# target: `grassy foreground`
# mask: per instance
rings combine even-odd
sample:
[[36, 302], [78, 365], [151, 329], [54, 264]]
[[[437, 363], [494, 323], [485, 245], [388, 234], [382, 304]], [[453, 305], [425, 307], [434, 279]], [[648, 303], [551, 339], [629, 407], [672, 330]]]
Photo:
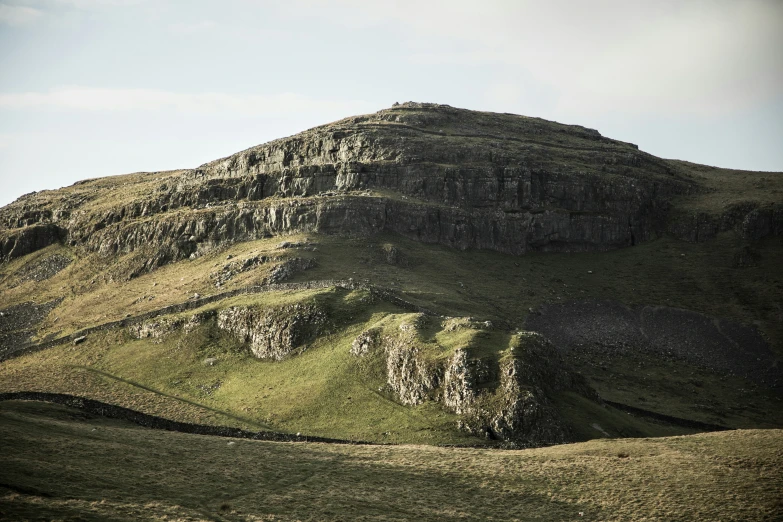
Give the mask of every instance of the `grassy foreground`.
[[306, 443], [292, 444], [230, 439], [148, 430], [120, 421], [86, 417], [82, 412], [55, 405], [9, 401], [0, 404], [0, 518], [11, 520], [139, 520], [395, 520], [450, 519], [477, 520], [779, 520], [783, 513], [783, 430], [747, 430], [666, 438], [602, 440], [531, 450], [508, 451], [422, 446], [349, 446]]

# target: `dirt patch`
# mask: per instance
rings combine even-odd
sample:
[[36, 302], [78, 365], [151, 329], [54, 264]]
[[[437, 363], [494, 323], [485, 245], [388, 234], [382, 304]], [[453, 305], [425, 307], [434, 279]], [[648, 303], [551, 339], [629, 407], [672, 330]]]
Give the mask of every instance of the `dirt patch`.
[[52, 277], [68, 266], [73, 260], [60, 254], [53, 254], [29, 266], [25, 266], [23, 270], [18, 273], [18, 281], [10, 287], [13, 287], [28, 281], [40, 281], [48, 279]]
[[61, 302], [61, 298], [42, 304], [37, 304], [30, 302], [24, 303], [0, 310], [0, 357], [15, 350], [19, 347], [29, 342], [31, 337], [35, 334], [37, 326], [44, 320], [51, 310]]
[[727, 320], [710, 317], [692, 311], [658, 306], [628, 306], [612, 301], [587, 300], [545, 305], [527, 318], [525, 329], [545, 334], [565, 353], [576, 350], [604, 355], [631, 355], [636, 352], [685, 361], [691, 364], [714, 371], [740, 376], [757, 383], [776, 388], [783, 388], [783, 366], [756, 328]]

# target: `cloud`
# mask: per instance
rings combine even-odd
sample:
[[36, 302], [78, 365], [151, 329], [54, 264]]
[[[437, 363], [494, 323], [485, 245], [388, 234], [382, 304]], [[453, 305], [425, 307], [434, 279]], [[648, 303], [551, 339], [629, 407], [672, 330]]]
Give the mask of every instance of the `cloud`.
[[462, 66], [504, 65], [526, 70], [534, 80], [557, 93], [559, 111], [583, 113], [623, 110], [631, 113], [671, 111], [701, 115], [732, 112], [756, 106], [781, 95], [783, 68], [783, 2], [775, 0], [693, 0], [685, 3], [674, 0], [639, 1], [623, 0], [596, 0], [592, 2], [557, 1], [449, 0], [374, 2], [355, 0], [336, 0], [326, 9], [318, 0], [289, 0], [291, 12], [315, 13], [330, 24], [366, 27], [383, 26], [403, 35], [411, 64]]
[[11, 5], [0, 3], [0, 24], [4, 24], [14, 26], [21, 26], [32, 22], [39, 18], [43, 15], [43, 12], [34, 8], [25, 6]]
[[146, 2], [149, 0], [49, 0], [50, 2], [79, 9], [93, 9], [103, 7], [118, 7], [138, 5]]
[[145, 111], [159, 111], [170, 110], [192, 114], [215, 113], [249, 116], [280, 116], [313, 112], [353, 111], [369, 109], [368, 103], [360, 101], [319, 100], [293, 93], [285, 93], [277, 95], [242, 95], [213, 92], [201, 93], [183, 93], [151, 89], [113, 89], [80, 87], [76, 86], [59, 88], [44, 92], [0, 93], [0, 110], [55, 109], [102, 112]]
[[189, 34], [198, 33], [210, 30], [216, 27], [216, 22], [205, 20], [203, 21], [188, 23], [176, 23], [169, 26], [171, 32], [179, 34]]

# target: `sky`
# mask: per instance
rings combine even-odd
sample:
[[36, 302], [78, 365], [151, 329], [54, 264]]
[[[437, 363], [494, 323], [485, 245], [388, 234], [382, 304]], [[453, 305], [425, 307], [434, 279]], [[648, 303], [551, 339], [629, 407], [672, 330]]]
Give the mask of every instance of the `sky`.
[[436, 102], [469, 109], [515, 113], [594, 128], [610, 138], [631, 142], [653, 155], [736, 169], [783, 171], [783, 0], [598, 0], [582, 1], [470, 0], [282, 0], [0, 0], [0, 206], [30, 191], [60, 188], [81, 179], [133, 172], [191, 168], [252, 146], [352, 115], [373, 112], [403, 101]]

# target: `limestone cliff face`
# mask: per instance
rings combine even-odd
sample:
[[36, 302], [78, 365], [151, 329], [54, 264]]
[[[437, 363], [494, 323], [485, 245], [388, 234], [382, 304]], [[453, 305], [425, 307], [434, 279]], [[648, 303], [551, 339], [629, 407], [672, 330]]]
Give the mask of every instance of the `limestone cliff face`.
[[458, 414], [466, 414], [474, 407], [477, 398], [481, 391], [481, 385], [498, 380], [498, 372], [492, 370], [492, 365], [485, 360], [470, 358], [467, 351], [459, 348], [450, 359], [444, 373], [444, 382], [443, 399], [444, 405]]
[[521, 332], [515, 336], [511, 351], [499, 361], [497, 373], [487, 361], [471, 359], [464, 350], [458, 350], [450, 360], [444, 376], [444, 404], [464, 417], [463, 427], [472, 433], [483, 433], [488, 437], [508, 441], [523, 446], [567, 442], [569, 438], [569, 428], [564, 424], [551, 401], [551, 396], [562, 390], [572, 391], [596, 399], [594, 392], [582, 377], [570, 371], [553, 345], [543, 336], [530, 332]]
[[[428, 400], [438, 401], [461, 417], [460, 427], [468, 432], [522, 447], [566, 442], [570, 440], [570, 428], [561, 418], [551, 399], [560, 391], [571, 391], [594, 400], [599, 398], [582, 376], [573, 372], [555, 347], [542, 335], [531, 332], [520, 332], [514, 335], [509, 349], [501, 355], [499, 360], [494, 356], [478, 358], [471, 355], [469, 349], [459, 347], [448, 359], [428, 357], [418, 334], [417, 318], [400, 325], [400, 331], [382, 333], [378, 328], [362, 332], [352, 344], [351, 353], [359, 358], [376, 351], [384, 361], [388, 389], [401, 404], [416, 405]], [[470, 320], [462, 318], [467, 325]]]
[[217, 316], [217, 324], [219, 328], [228, 332], [239, 338], [243, 342], [248, 343], [250, 349], [255, 356], [262, 359], [281, 360], [302, 348], [304, 344], [314, 339], [323, 329], [328, 321], [326, 312], [314, 304], [298, 303], [274, 309], [261, 309], [240, 306], [228, 308], [220, 311]]
[[3, 236], [0, 236], [0, 254], [3, 260], [11, 260], [46, 247], [62, 240], [67, 236], [67, 232], [61, 228], [51, 223], [46, 223], [42, 224], [34, 224], [7, 231]]
[[[639, 151], [636, 146], [606, 138], [594, 130], [514, 115], [474, 112], [441, 105], [408, 103], [368, 115], [349, 118], [234, 154], [191, 170], [90, 180], [61, 190], [28, 195], [0, 211], [0, 246], [4, 259], [12, 259], [61, 240], [104, 254], [131, 252], [147, 246], [155, 247], [147, 269], [204, 252], [218, 244], [296, 232], [312, 232], [364, 236], [387, 230], [419, 240], [461, 248], [481, 248], [516, 254], [532, 251], [599, 251], [629, 246], [652, 238], [667, 228], [667, 215], [673, 198], [707, 190], [672, 163]], [[752, 238], [781, 231], [781, 211], [765, 208], [751, 209], [727, 224], [704, 224], [715, 218], [680, 219], [668, 231], [689, 240], [697, 240], [727, 226], [739, 227]]]
[[771, 235], [779, 236], [783, 234], [783, 203], [761, 204], [752, 201], [730, 205], [718, 214], [703, 211], [685, 212], [680, 213], [671, 219], [667, 227], [668, 231], [676, 237], [692, 242], [708, 241], [716, 237], [718, 233], [734, 229], [743, 240], [752, 241]]
[[439, 365], [431, 363], [424, 358], [416, 345], [411, 339], [409, 334], [384, 339], [384, 348], [386, 356], [387, 378], [387, 384], [403, 404], [414, 405], [422, 403], [440, 383], [442, 378], [442, 370]]

